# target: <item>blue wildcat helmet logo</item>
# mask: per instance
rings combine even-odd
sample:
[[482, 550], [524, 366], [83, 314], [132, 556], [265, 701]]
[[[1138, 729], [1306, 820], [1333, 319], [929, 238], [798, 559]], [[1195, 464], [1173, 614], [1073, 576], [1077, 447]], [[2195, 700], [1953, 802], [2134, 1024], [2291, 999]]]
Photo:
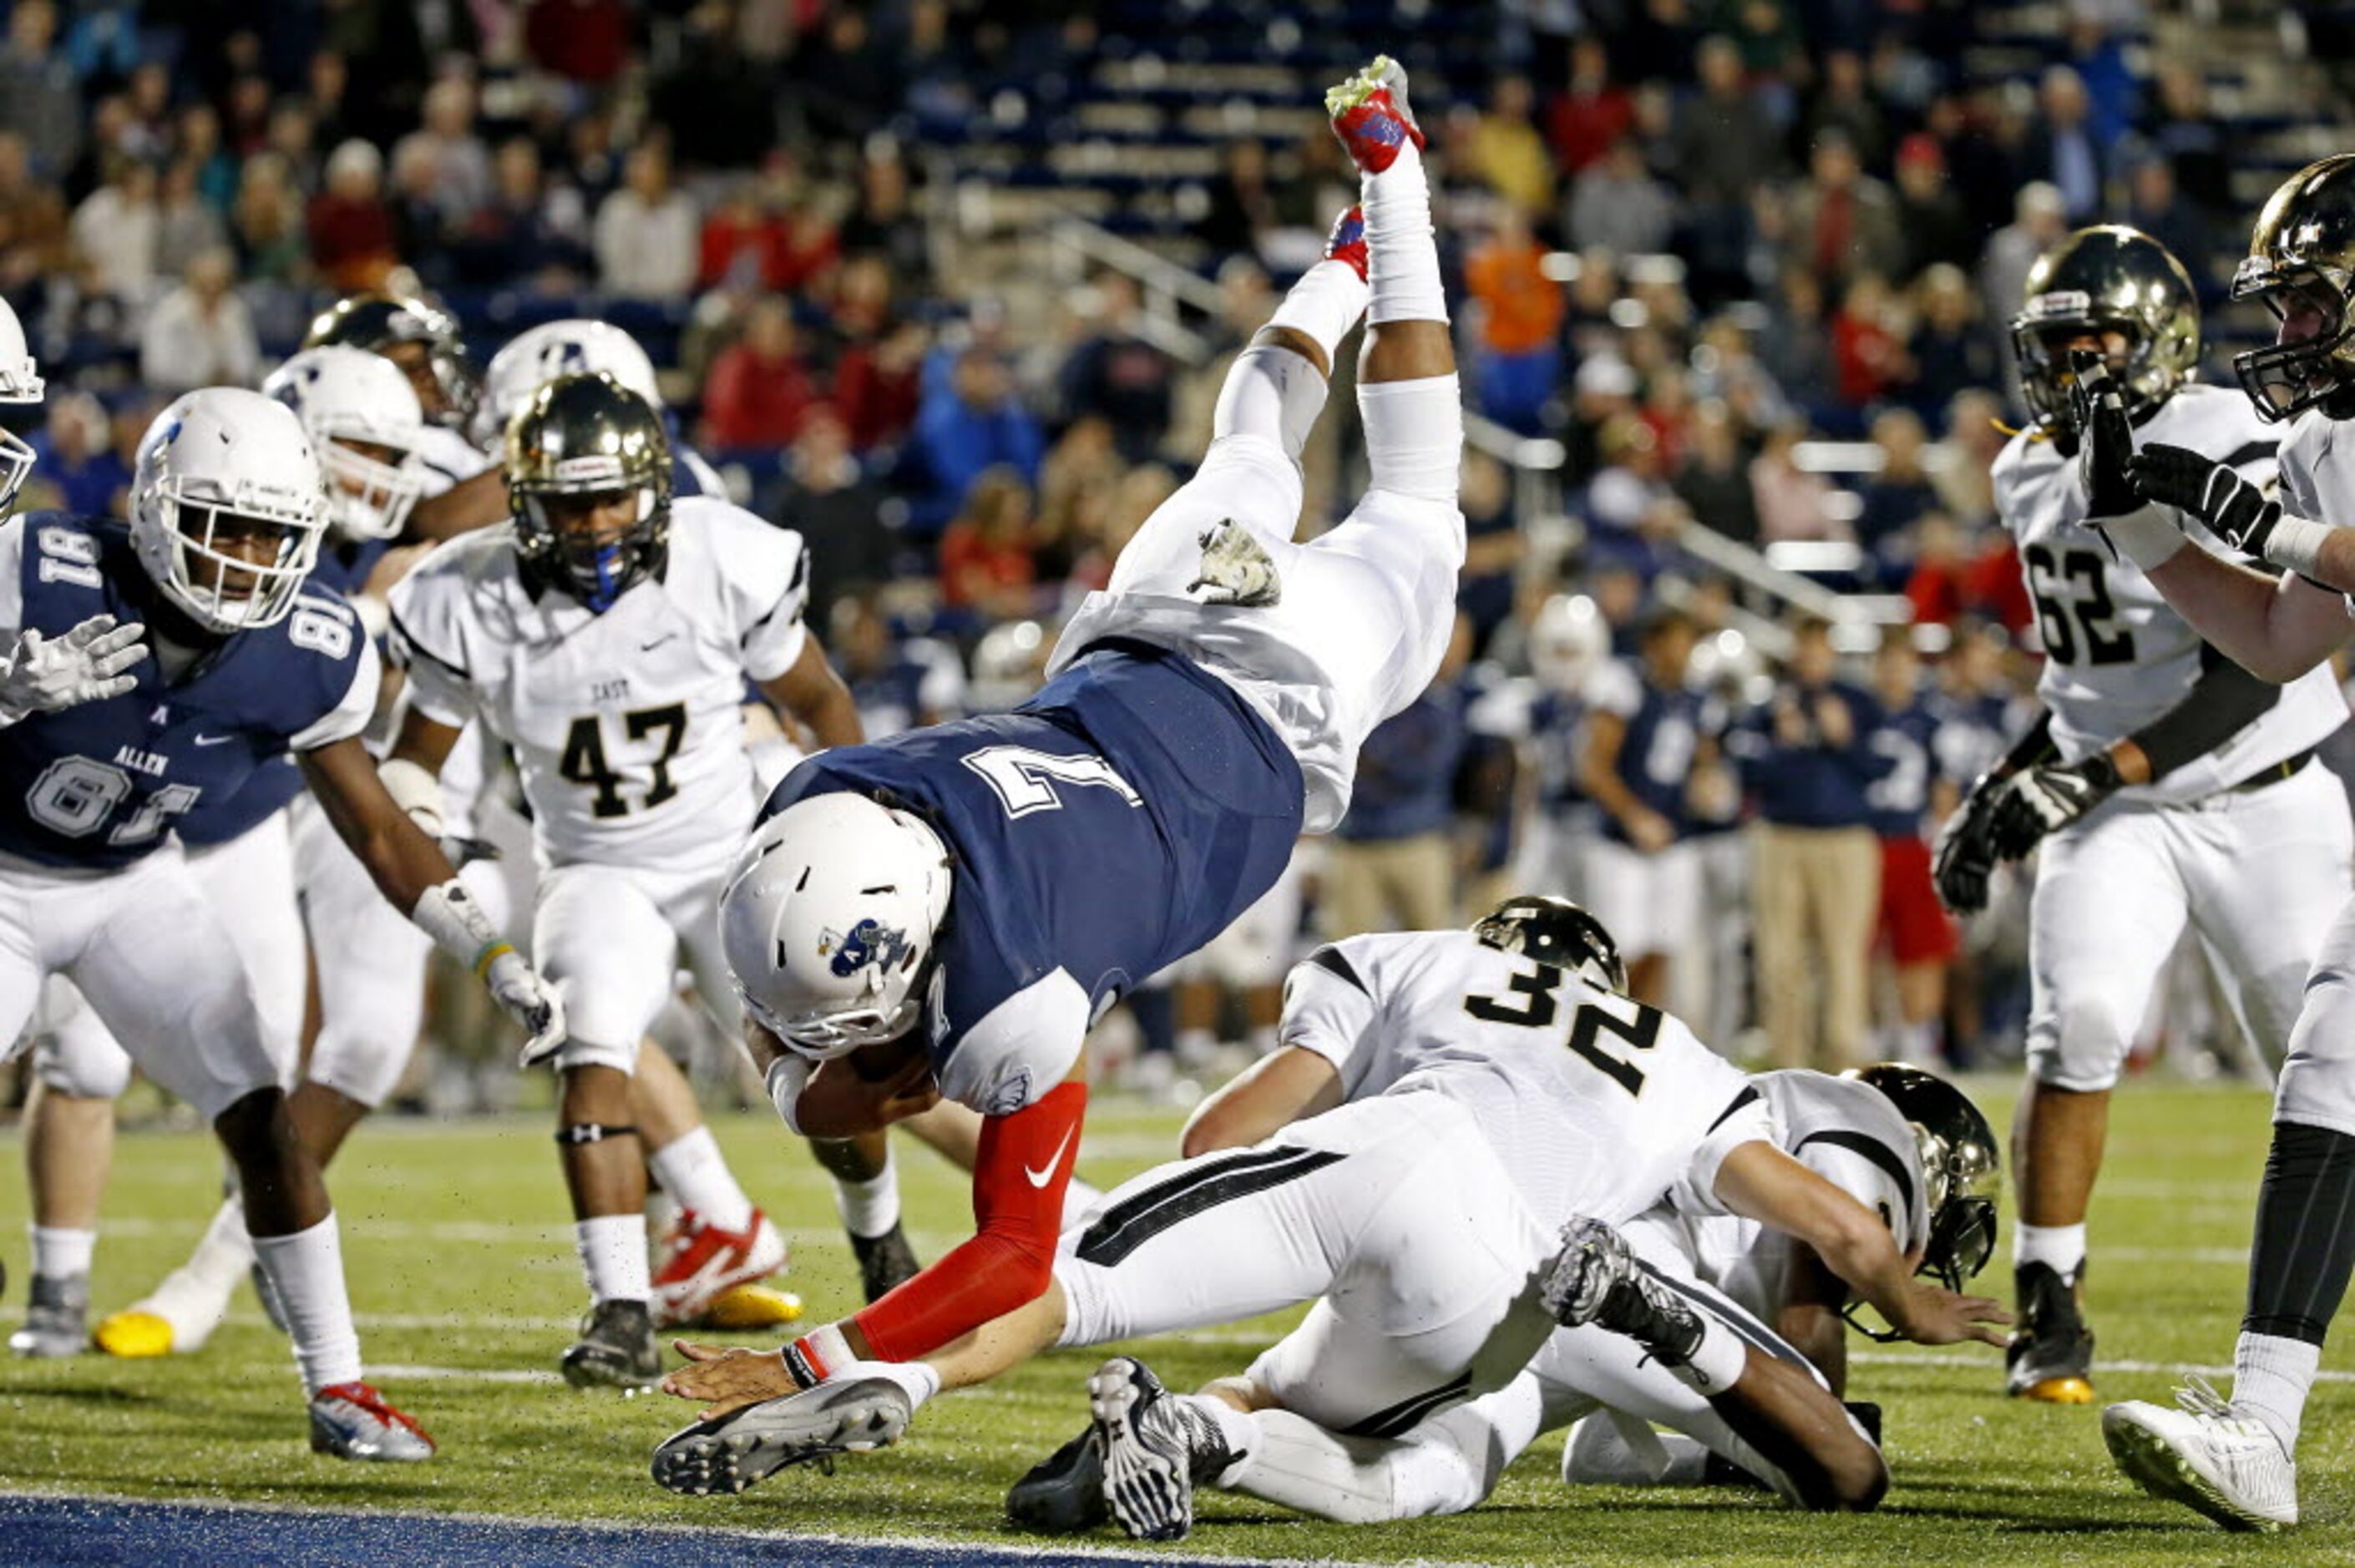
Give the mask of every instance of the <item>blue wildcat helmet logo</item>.
[[887, 969], [897, 964], [909, 947], [904, 931], [885, 927], [872, 917], [859, 922], [846, 936], [828, 929], [820, 934], [819, 951], [821, 956], [831, 954], [830, 970], [837, 977], [847, 977], [870, 965], [879, 965]]

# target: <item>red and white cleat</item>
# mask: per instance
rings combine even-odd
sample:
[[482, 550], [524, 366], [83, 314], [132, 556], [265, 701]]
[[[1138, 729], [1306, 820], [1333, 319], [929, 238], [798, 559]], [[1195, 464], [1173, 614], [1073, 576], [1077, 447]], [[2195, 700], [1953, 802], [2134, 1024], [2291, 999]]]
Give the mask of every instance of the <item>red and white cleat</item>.
[[1361, 281], [1369, 280], [1369, 253], [1362, 207], [1352, 205], [1337, 217], [1324, 250], [1324, 259], [1342, 262], [1354, 270]]
[[1426, 141], [1410, 109], [1405, 69], [1383, 54], [1360, 71], [1327, 92], [1326, 103], [1336, 134], [1360, 171], [1378, 175], [1390, 167], [1402, 146], [1410, 143], [1420, 151]]
[[788, 1257], [785, 1242], [762, 1212], [756, 1208], [742, 1232], [728, 1232], [706, 1221], [691, 1210], [682, 1210], [665, 1239], [662, 1262], [653, 1281], [652, 1305], [655, 1325], [662, 1328], [704, 1319], [718, 1298], [734, 1287], [765, 1277], [783, 1267]]
[[420, 1462], [432, 1457], [437, 1446], [416, 1420], [392, 1405], [380, 1393], [365, 1382], [356, 1381], [322, 1388], [310, 1401], [311, 1447], [316, 1452], [345, 1459], [383, 1462]]

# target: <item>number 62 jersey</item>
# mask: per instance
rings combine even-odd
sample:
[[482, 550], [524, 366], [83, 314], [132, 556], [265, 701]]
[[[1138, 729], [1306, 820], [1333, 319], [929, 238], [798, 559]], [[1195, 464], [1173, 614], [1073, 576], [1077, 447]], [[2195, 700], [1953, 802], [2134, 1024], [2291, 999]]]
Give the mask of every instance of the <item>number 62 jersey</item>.
[[588, 864], [724, 869], [760, 797], [743, 744], [744, 678], [770, 681], [792, 669], [805, 642], [806, 550], [800, 537], [717, 498], [687, 497], [672, 503], [666, 565], [598, 615], [557, 588], [537, 592], [520, 571], [512, 523], [464, 535], [432, 551], [391, 593], [393, 648], [408, 672], [414, 705], [427, 718], [456, 728], [474, 715], [516, 750], [541, 865]]
[[[2032, 431], [2009, 440], [1991, 470], [1996, 503], [2002, 522], [2016, 538], [2046, 656], [2038, 694], [2051, 715], [2051, 736], [2064, 761], [2073, 761], [2139, 731], [2183, 702], [2215, 653], [2129, 562], [2121, 558], [2085, 520], [2087, 501], [2076, 460]], [[2120, 791], [2125, 798], [2185, 803], [2232, 786], [2317, 745], [2347, 720], [2347, 705], [2326, 666], [2283, 686], [2270, 708], [2206, 756], [2178, 767], [2153, 784]], [[2279, 431], [2263, 423], [2241, 392], [2193, 384], [2180, 388], [2135, 430], [2135, 445], [2173, 444], [2199, 451], [2263, 485], [2274, 480]], [[2234, 559], [2233, 552], [2193, 524], [2191, 533], [2215, 553]]]
[[1561, 969], [1487, 946], [1469, 931], [1430, 931], [1355, 937], [1317, 949], [1286, 980], [1280, 1040], [1324, 1056], [1337, 1068], [1348, 1101], [1395, 1091], [1434, 1090], [1470, 1108], [1533, 1214], [1550, 1226], [1581, 1213], [1620, 1224], [1671, 1193], [1699, 1213], [1722, 1213], [1710, 1192], [1718, 1162], [1739, 1143], [1774, 1137], [1772, 1116], [1747, 1075], [1707, 1048], [1677, 1019]]

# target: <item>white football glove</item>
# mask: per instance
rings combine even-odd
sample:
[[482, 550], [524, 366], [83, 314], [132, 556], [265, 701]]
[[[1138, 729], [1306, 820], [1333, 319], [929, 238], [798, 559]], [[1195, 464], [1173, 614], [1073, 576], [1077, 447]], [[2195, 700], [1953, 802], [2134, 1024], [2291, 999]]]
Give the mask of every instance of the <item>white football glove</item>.
[[113, 616], [101, 613], [83, 621], [61, 637], [50, 640], [35, 629], [24, 629], [0, 673], [0, 726], [15, 724], [34, 714], [54, 712], [129, 693], [136, 685], [136, 677], [127, 673], [148, 655], [140, 622], [118, 625]]

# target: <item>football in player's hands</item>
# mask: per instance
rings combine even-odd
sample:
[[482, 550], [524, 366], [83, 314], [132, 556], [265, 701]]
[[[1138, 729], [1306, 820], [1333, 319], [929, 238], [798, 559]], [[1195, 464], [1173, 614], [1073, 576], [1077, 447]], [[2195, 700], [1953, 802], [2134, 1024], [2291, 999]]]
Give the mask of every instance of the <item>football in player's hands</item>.
[[2123, 398], [2103, 355], [2081, 350], [2071, 356], [2073, 377], [2071, 397], [2081, 436], [2079, 463], [2081, 479], [2088, 498], [2087, 519], [2092, 521], [2122, 516], [2139, 510], [2145, 503], [2134, 486], [2128, 466], [2133, 454], [2132, 431]]

